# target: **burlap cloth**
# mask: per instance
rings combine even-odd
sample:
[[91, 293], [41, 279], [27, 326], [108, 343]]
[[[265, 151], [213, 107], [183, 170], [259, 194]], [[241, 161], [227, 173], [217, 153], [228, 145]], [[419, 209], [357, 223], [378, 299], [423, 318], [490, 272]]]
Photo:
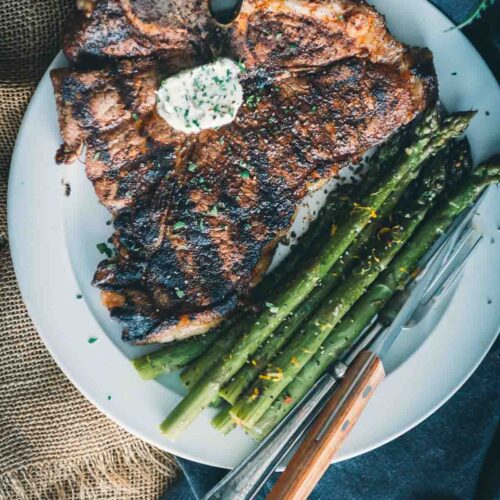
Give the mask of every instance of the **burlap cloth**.
[[111, 422], [80, 395], [55, 364], [39, 338], [24, 307], [16, 282], [8, 246], [6, 212], [7, 179], [12, 150], [22, 116], [39, 79], [58, 50], [60, 32], [75, 0], [0, 0], [0, 499], [74, 498], [89, 499], [156, 499], [175, 474], [175, 466], [167, 455], [135, 438]]

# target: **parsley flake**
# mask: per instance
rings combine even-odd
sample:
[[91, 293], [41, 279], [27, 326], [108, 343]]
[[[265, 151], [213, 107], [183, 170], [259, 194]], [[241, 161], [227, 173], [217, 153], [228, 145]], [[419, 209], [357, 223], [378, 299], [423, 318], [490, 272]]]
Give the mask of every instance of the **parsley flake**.
[[185, 222], [181, 221], [177, 221], [173, 226], [173, 230], [176, 231], [185, 228], [186, 226]]
[[96, 246], [97, 250], [102, 254], [104, 254], [109, 258], [113, 257], [113, 253], [112, 249], [110, 249], [106, 243], [98, 243]]

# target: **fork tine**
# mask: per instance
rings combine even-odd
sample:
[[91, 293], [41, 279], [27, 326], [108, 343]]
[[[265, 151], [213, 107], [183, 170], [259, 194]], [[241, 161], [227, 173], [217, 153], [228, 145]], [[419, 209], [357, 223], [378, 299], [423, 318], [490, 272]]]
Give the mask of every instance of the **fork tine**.
[[472, 226], [468, 226], [463, 232], [461, 237], [451, 251], [441, 270], [438, 273], [424, 294], [421, 304], [425, 304], [439, 291], [441, 287], [445, 286], [448, 279], [452, 273], [454, 273], [457, 268], [461, 269], [477, 244], [482, 237]]
[[451, 234], [450, 239], [450, 249], [454, 248], [454, 247], [461, 238], [464, 230], [471, 225], [472, 220], [478, 208], [481, 204], [487, 195], [490, 189], [486, 189], [481, 195], [475, 202], [474, 204], [464, 211], [461, 215], [457, 217], [448, 232]]
[[406, 326], [406, 328], [412, 328], [419, 324], [437, 304], [442, 296], [453, 284], [459, 276], [473, 252], [483, 237], [474, 230], [461, 244], [460, 249], [453, 253], [436, 280], [432, 284], [428, 289], [421, 303]]
[[[477, 209], [485, 198], [489, 190], [488, 188], [476, 201], [473, 205], [472, 205], [457, 218], [447, 232], [449, 235], [449, 242], [443, 243], [449, 246], [443, 264], [443, 270], [439, 272], [424, 295], [423, 304], [427, 303], [441, 286], [445, 285], [448, 275], [445, 275], [446, 270], [450, 271], [448, 265], [454, 265], [462, 269], [466, 261], [480, 240], [474, 241], [472, 249], [465, 256], [463, 261], [455, 260], [460, 251], [464, 245], [470, 245], [472, 236], [474, 230], [471, 223]], [[436, 285], [441, 281], [440, 286]], [[450, 275], [453, 271], [447, 273]], [[442, 238], [446, 237], [444, 234]]]
[[478, 235], [476, 238], [467, 249], [465, 255], [458, 264], [456, 268], [450, 272], [450, 273], [441, 285], [441, 286], [437, 288], [436, 295], [441, 295], [447, 291], [453, 284], [458, 276], [465, 266], [470, 256], [473, 252], [477, 246], [483, 239], [483, 235]]

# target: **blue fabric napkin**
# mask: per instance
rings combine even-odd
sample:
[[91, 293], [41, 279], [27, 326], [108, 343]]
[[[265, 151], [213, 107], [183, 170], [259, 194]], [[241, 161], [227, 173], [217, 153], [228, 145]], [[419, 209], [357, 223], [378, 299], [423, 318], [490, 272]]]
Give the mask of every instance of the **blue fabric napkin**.
[[[311, 500], [349, 499], [394, 500], [406, 499], [447, 500], [481, 498], [490, 500], [500, 497], [499, 485], [490, 485], [490, 492], [475, 497], [479, 476], [499, 422], [500, 408], [500, 341], [497, 341], [487, 357], [473, 375], [452, 399], [434, 414], [414, 429], [392, 442], [367, 454], [331, 466], [311, 496]], [[177, 458], [182, 473], [177, 480], [165, 493], [163, 500], [198, 500], [226, 474], [227, 470], [207, 466]], [[486, 478], [500, 479], [498, 444], [492, 455], [497, 458], [496, 471], [484, 474]], [[267, 484], [259, 498], [263, 498], [277, 479], [277, 472]]]
[[[500, 341], [497, 341], [485, 360], [458, 393], [437, 412], [421, 424], [395, 441], [362, 456], [331, 466], [310, 497], [312, 500], [349, 499], [391, 500], [407, 499], [444, 500], [467, 499], [500, 499], [500, 434], [498, 430], [500, 410]], [[228, 472], [224, 469], [215, 468], [178, 458], [177, 462], [182, 472], [176, 482], [163, 495], [162, 500], [199, 500]], [[469, 17], [480, 0], [436, 0], [432, 2], [443, 10], [456, 24]], [[276, 472], [266, 485], [259, 498], [264, 498], [278, 477]]]

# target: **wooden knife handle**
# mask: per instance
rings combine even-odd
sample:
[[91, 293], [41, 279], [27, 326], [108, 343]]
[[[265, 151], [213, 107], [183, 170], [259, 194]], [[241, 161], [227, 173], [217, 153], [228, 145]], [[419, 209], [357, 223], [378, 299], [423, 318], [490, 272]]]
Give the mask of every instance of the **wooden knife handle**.
[[369, 351], [362, 351], [357, 357], [347, 372], [342, 382], [317, 418], [297, 451], [268, 496], [266, 500], [298, 500], [306, 499], [319, 481], [330, 464], [333, 457], [357, 421], [376, 388], [384, 378], [385, 374], [381, 360], [376, 355]]

